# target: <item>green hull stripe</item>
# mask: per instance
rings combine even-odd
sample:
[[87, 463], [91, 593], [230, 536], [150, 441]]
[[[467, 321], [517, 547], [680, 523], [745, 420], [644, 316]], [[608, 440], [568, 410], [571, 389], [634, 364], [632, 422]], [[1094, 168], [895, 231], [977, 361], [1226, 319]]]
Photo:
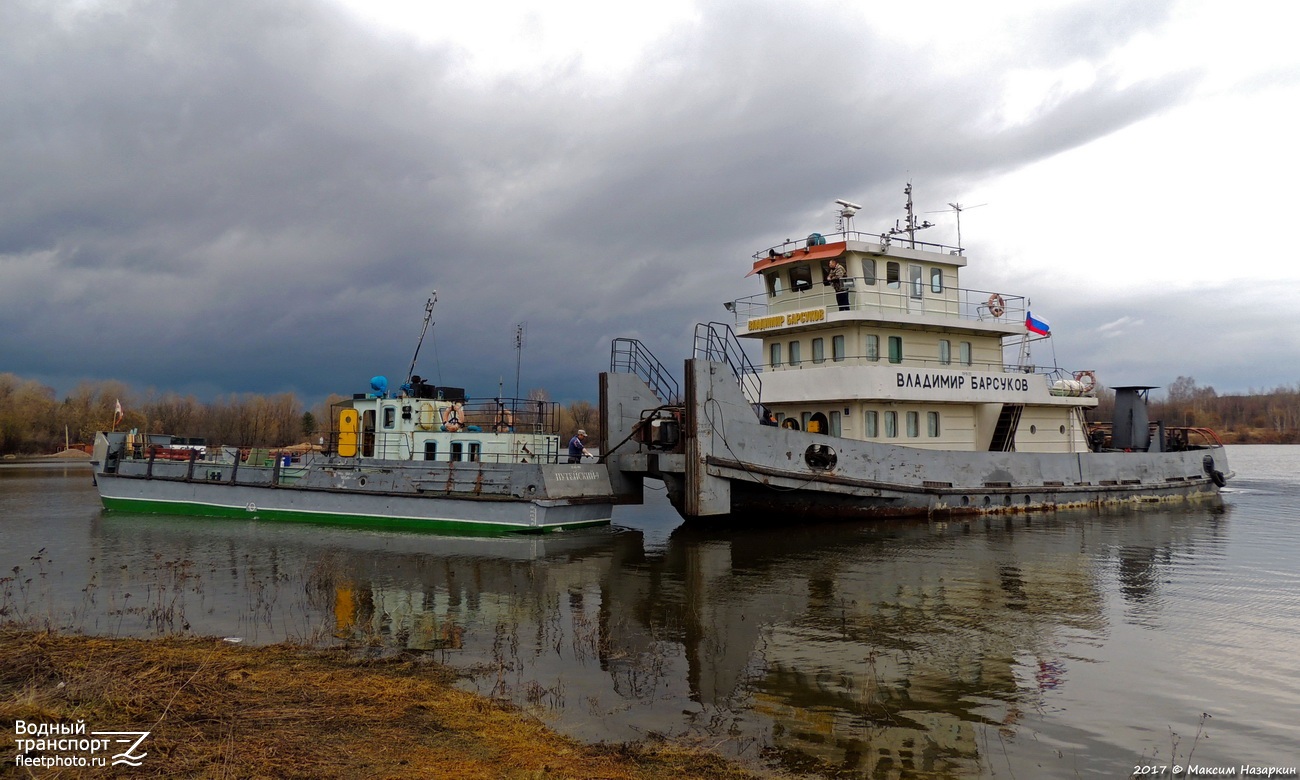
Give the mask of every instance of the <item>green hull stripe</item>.
[[244, 508], [188, 502], [101, 497], [107, 510], [147, 514], [163, 514], [312, 523], [349, 526], [386, 530], [416, 530], [481, 535], [506, 535], [522, 533], [542, 533], [610, 524], [610, 519], [605, 519], [541, 526], [533, 526], [441, 519], [395, 518], [360, 515], [259, 508], [251, 512]]

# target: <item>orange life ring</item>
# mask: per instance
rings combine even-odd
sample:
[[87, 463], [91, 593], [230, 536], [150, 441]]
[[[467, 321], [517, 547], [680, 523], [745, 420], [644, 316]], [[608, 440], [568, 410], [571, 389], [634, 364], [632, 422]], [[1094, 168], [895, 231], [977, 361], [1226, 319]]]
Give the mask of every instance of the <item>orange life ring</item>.
[[494, 428], [494, 431], [498, 433], [507, 433], [513, 430], [513, 417], [511, 411], [503, 408], [499, 410]]
[[457, 402], [443, 407], [441, 414], [444, 430], [450, 432], [455, 432], [459, 430], [462, 424], [460, 418], [461, 405]]
[[1074, 372], [1073, 376], [1074, 380], [1079, 382], [1084, 385], [1084, 392], [1090, 392], [1095, 389], [1097, 382], [1094, 371], [1089, 370], [1080, 371]]
[[1004, 298], [1000, 294], [994, 293], [989, 296], [987, 303], [987, 307], [991, 315], [995, 318], [1002, 317], [1006, 310], [1006, 306]]

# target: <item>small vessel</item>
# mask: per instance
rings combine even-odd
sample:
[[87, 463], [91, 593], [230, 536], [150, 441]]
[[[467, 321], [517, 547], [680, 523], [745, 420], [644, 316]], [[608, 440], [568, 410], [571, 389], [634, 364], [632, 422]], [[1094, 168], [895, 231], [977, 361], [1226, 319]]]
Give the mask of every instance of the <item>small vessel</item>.
[[[95, 480], [105, 509], [114, 510], [425, 529], [460, 533], [541, 532], [608, 524], [612, 515], [612, 491], [604, 462], [563, 463], [557, 403], [527, 399], [467, 397], [463, 388], [431, 385], [413, 373], [408, 380], [393, 393], [384, 377], [373, 377], [368, 391], [333, 405], [329, 438], [320, 449], [295, 454], [272, 450], [206, 446], [170, 437], [100, 431], [94, 445]], [[425, 310], [431, 314], [434, 297]]]
[[[860, 205], [840, 200], [838, 232], [772, 246], [755, 254], [748, 274], [762, 280], [763, 292], [726, 303], [735, 321], [696, 326], [694, 355], [685, 361], [683, 386], [639, 340], [614, 340], [610, 372], [601, 375], [602, 449], [619, 501], [639, 501], [642, 477], [662, 479], [678, 512], [688, 519], [766, 514], [781, 518], [957, 515], [1215, 497], [1230, 475], [1223, 445], [1212, 431], [1148, 421], [1147, 386], [1115, 387], [1115, 412], [1109, 425], [1090, 424], [1084, 413], [1098, 405], [1096, 373], [1035, 366], [1030, 360], [1032, 341], [1050, 337], [1050, 324], [1030, 311], [1027, 298], [998, 291], [962, 288], [958, 274], [968, 264], [963, 249], [918, 241], [915, 233], [931, 225], [917, 221], [908, 184], [906, 223], [878, 234], [855, 232], [851, 222]], [[762, 364], [755, 365], [738, 339], [760, 341]]]

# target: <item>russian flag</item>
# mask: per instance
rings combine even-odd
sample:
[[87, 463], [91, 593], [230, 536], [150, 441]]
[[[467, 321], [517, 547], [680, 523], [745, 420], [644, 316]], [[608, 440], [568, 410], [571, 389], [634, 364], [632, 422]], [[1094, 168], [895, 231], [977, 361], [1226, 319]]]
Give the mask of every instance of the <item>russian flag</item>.
[[1032, 332], [1041, 335], [1046, 336], [1050, 334], [1050, 324], [1046, 319], [1035, 317], [1031, 312], [1027, 312], [1025, 323], [1025, 327]]

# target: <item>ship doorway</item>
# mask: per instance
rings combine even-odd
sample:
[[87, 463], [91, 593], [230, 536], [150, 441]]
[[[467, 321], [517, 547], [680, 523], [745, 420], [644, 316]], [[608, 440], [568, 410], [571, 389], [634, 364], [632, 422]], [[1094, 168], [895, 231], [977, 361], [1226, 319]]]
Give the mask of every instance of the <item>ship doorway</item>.
[[827, 418], [822, 412], [815, 412], [809, 419], [806, 426], [806, 431], [810, 433], [817, 433], [826, 434], [829, 430], [829, 426]]
[[376, 412], [373, 410], [366, 410], [362, 415], [362, 420], [361, 453], [362, 457], [374, 457], [375, 444], [376, 418]]
[[907, 297], [909, 313], [918, 314], [924, 313], [924, 294], [923, 269], [920, 264], [908, 264], [908, 293]]

